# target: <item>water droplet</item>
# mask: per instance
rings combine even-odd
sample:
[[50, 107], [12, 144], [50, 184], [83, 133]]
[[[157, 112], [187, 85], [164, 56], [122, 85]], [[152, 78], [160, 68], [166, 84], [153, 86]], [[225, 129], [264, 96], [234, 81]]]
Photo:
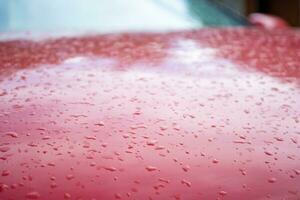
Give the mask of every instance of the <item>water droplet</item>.
[[37, 147], [38, 145], [32, 142], [31, 141], [28, 145], [27, 143], [28, 146], [33, 147]]
[[72, 196], [68, 193], [65, 193], [64, 196], [65, 199], [70, 199], [71, 197]]
[[41, 140], [48, 140], [52, 138], [49, 136], [45, 136], [41, 138], [43, 139]]
[[275, 137], [274, 138], [275, 140], [280, 141], [284, 141], [284, 139], [283, 138]]
[[9, 187], [12, 189], [16, 189], [18, 185], [17, 184], [13, 184]]
[[275, 178], [269, 178], [268, 181], [270, 183], [274, 183], [278, 180]]
[[48, 166], [53, 166], [51, 167], [55, 166], [55, 163], [51, 162], [50, 162], [49, 161]]
[[7, 132], [6, 135], [11, 137], [16, 138], [18, 137], [18, 134], [15, 132]]
[[105, 170], [113, 172], [117, 170], [115, 167], [104, 167]]
[[123, 137], [124, 138], [126, 139], [130, 137], [129, 136], [128, 134], [124, 134]]
[[2, 176], [6, 176], [10, 175], [10, 171], [6, 170], [3, 170], [2, 172]]
[[215, 164], [217, 164], [219, 161], [216, 159], [215, 158], [212, 162]]
[[184, 179], [180, 181], [182, 182], [181, 183], [189, 187], [191, 187], [191, 182], [188, 181]]
[[158, 170], [157, 169], [157, 168], [153, 166], [148, 166], [147, 165], [146, 170], [150, 172]]
[[115, 195], [116, 200], [117, 199], [121, 199], [121, 195], [118, 193], [116, 194]]
[[104, 122], [101, 121], [97, 123], [94, 125], [100, 126], [104, 126], [105, 125]]
[[273, 154], [271, 152], [265, 151], [264, 153], [269, 156], [272, 156]]
[[157, 142], [157, 140], [149, 140], [151, 141], [147, 141], [147, 145], [152, 146], [154, 146]]
[[298, 144], [298, 142], [296, 138], [291, 138], [291, 140], [294, 144]]
[[190, 170], [190, 166], [189, 165], [185, 165], [185, 166], [181, 168], [186, 172]]
[[92, 140], [96, 140], [96, 137], [94, 136], [85, 136], [85, 139]]
[[9, 151], [11, 149], [7, 146], [2, 146], [4, 147], [0, 147], [0, 152], [4, 152], [2, 153]]
[[53, 182], [50, 184], [50, 186], [52, 189], [57, 187], [57, 183]]
[[9, 185], [3, 184], [1, 183], [0, 186], [0, 192], [2, 192], [10, 187], [7, 186]]
[[245, 176], [247, 174], [245, 170], [243, 169], [239, 169], [239, 170], [242, 174], [243, 175]]
[[32, 191], [34, 192], [30, 192], [26, 194], [26, 198], [31, 199], [37, 199], [41, 196], [40, 195], [38, 192]]
[[107, 143], [102, 143], [101, 146], [105, 148], [106, 146], [107, 148]]
[[70, 174], [69, 173], [66, 177], [67, 180], [71, 180], [74, 179], [74, 175]]
[[154, 149], [157, 150], [162, 150], [166, 148], [163, 146], [158, 146]]
[[159, 178], [158, 180], [165, 183], [169, 183], [169, 180], [163, 179], [164, 178]]

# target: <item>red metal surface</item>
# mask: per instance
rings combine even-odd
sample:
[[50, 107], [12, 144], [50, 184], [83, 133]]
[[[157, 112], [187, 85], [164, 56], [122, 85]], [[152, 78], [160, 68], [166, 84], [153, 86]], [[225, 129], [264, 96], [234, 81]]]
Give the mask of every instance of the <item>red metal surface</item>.
[[39, 41], [21, 40], [0, 42], [0, 139], [0, 199], [169, 199], [286, 199], [295, 200], [300, 198], [300, 127], [299, 120], [300, 108], [299, 69], [300, 37], [298, 30], [274, 30], [238, 29], [206, 29], [195, 31], [159, 34], [122, 34], [52, 39]]

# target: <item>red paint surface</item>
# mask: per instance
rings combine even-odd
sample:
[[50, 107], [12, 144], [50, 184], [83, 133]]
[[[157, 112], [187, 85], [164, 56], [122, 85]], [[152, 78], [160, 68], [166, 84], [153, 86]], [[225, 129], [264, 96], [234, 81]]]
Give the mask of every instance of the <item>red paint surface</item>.
[[300, 127], [299, 120], [300, 108], [299, 69], [300, 35], [298, 31], [289, 29], [273, 31], [250, 29], [205, 29], [197, 31], [159, 34], [123, 34], [52, 39], [35, 42], [28, 40], [4, 41], [0, 43], [0, 164], [0, 199], [146, 199], [299, 199], [300, 195]]

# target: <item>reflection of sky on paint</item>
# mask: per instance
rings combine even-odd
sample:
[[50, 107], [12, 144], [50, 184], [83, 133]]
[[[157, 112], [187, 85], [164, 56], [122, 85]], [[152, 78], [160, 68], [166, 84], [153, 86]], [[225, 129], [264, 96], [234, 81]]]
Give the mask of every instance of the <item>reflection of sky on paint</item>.
[[85, 31], [108, 32], [131, 31], [161, 31], [194, 29], [206, 26], [237, 26], [246, 24], [243, 20], [235, 16], [230, 12], [226, 12], [213, 4], [208, 0], [112, 0], [42, 0], [0, 0], [0, 31], [33, 31], [34, 33], [46, 31], [51, 34], [60, 32]]
[[26, 30], [43, 31], [59, 29], [76, 30], [92, 30], [104, 32], [118, 31], [161, 30], [174, 30], [201, 27], [201, 21], [192, 19], [188, 14], [188, 9], [184, 1], [176, 1], [171, 4], [167, 1], [147, 0], [112, 0], [108, 1], [104, 0], [63, 0], [65, 1], [57, 0], [4, 0], [0, 2], [0, 30], [5, 31], [21, 31]]

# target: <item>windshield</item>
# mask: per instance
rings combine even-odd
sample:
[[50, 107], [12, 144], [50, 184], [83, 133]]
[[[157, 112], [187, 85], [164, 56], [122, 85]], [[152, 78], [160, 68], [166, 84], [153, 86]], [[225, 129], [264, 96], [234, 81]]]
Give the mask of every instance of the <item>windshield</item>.
[[206, 0], [2, 0], [0, 3], [0, 31], [4, 32], [11, 31], [46, 31], [73, 30], [106, 32], [129, 31], [153, 31], [176, 30], [199, 28], [209, 26], [229, 26], [244, 25], [243, 20], [221, 7]]

